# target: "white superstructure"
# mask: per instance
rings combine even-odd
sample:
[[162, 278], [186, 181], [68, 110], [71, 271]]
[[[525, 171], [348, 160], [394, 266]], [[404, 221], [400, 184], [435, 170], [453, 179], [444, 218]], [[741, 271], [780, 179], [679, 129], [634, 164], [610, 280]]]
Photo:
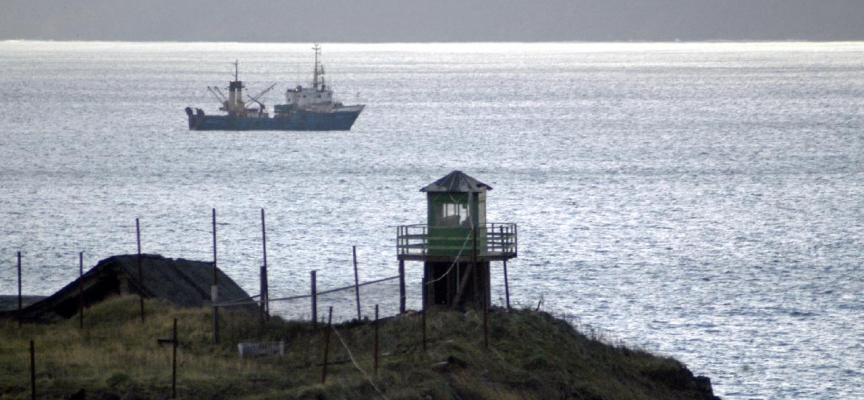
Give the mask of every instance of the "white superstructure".
[[333, 92], [325, 83], [324, 74], [324, 67], [320, 62], [320, 53], [321, 49], [319, 45], [315, 44], [313, 48], [315, 52], [315, 65], [313, 77], [312, 87], [304, 87], [301, 85], [286, 90], [286, 105], [304, 109], [323, 109], [335, 107], [340, 107], [342, 104], [334, 101]]

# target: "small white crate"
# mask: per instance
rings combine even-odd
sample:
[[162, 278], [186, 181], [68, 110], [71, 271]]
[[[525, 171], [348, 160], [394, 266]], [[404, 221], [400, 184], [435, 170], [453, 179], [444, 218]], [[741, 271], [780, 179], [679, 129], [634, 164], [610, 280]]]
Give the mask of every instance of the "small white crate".
[[239, 343], [238, 347], [240, 358], [249, 357], [275, 355], [284, 355], [284, 341], [278, 342], [270, 342], [248, 343]]

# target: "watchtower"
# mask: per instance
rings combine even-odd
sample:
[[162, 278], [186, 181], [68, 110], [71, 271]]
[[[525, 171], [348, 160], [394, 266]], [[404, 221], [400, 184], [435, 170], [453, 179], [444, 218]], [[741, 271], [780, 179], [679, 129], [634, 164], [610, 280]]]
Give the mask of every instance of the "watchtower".
[[468, 301], [489, 303], [491, 299], [490, 284], [490, 262], [503, 261], [506, 281], [506, 261], [517, 256], [517, 231], [515, 223], [491, 223], [486, 221], [486, 195], [491, 187], [459, 171], [454, 171], [419, 190], [427, 194], [427, 224], [399, 225], [397, 235], [397, 252], [401, 270], [405, 261], [422, 261], [424, 265], [423, 286], [423, 307], [434, 305], [461, 307]]

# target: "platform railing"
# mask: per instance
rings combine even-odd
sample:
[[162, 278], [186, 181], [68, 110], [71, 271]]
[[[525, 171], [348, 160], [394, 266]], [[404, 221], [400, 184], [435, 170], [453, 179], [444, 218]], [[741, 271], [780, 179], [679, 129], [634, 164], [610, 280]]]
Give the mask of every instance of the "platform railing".
[[[475, 248], [474, 239], [474, 229], [458, 227], [430, 227], [426, 224], [397, 226], [397, 255], [405, 257], [444, 256], [458, 257], [462, 256], [469, 257]], [[498, 257], [511, 258], [517, 255], [518, 244], [517, 225], [513, 223], [488, 223], [476, 229], [478, 257]]]

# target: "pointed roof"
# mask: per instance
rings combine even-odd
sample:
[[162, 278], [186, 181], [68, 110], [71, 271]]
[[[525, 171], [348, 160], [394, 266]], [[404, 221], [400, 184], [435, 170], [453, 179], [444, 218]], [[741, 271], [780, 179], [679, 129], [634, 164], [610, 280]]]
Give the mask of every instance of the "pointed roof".
[[492, 187], [481, 182], [458, 170], [452, 172], [420, 190], [422, 192], [453, 192], [472, 193], [481, 192], [484, 190], [492, 190]]

